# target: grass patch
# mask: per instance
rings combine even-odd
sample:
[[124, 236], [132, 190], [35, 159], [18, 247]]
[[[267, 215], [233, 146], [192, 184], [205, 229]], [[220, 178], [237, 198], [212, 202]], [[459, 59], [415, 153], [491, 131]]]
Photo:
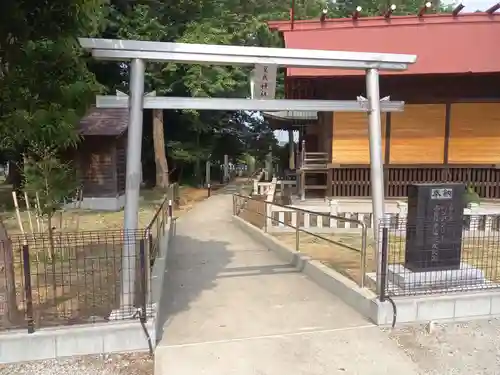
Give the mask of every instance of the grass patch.
[[[71, 209], [64, 209], [54, 215], [53, 222], [56, 231], [68, 232], [83, 231], [114, 230], [123, 228], [123, 210], [117, 211], [118, 212]], [[167, 190], [159, 189], [143, 189], [141, 193], [138, 216], [139, 224], [139, 228], [144, 228], [149, 224], [160, 205]], [[0, 185], [0, 206], [2, 209], [0, 216], [10, 235], [16, 235], [21, 234], [12, 200], [12, 186], [3, 184], [5, 185]], [[175, 215], [178, 216], [191, 209], [195, 203], [206, 198], [207, 194], [206, 189], [201, 189], [188, 186], [180, 186], [180, 192], [179, 207], [175, 210]], [[19, 200], [21, 220], [24, 230], [27, 234], [31, 233], [28, 213], [23, 202]], [[31, 207], [31, 221], [35, 232], [38, 232], [37, 225], [33, 209]], [[44, 231], [47, 231], [47, 226], [44, 222]]]
[[[343, 244], [361, 250], [361, 234], [321, 234], [322, 239], [299, 231], [298, 250], [327, 265], [355, 282], [360, 282], [362, 277], [361, 268], [361, 253], [341, 245]], [[500, 283], [500, 238], [494, 235], [488, 236], [481, 235], [476, 238], [464, 238], [462, 244], [461, 261], [482, 270], [487, 280], [496, 283]], [[390, 236], [388, 246], [388, 264], [404, 264], [406, 241], [404, 237], [396, 236]], [[372, 241], [368, 241], [366, 263], [366, 272], [376, 272], [376, 267], [374, 245]], [[274, 233], [275, 237], [292, 249], [296, 249], [296, 233]]]
[[[298, 241], [298, 251], [308, 255], [313, 259], [317, 260], [334, 269], [341, 274], [358, 283], [361, 281], [361, 252], [350, 248], [361, 249], [361, 234], [319, 234], [316, 236], [303, 232], [299, 232]], [[273, 233], [275, 237], [292, 249], [296, 249], [297, 239], [295, 233]], [[373, 248], [370, 243], [367, 249], [367, 272], [373, 271], [375, 265]]]

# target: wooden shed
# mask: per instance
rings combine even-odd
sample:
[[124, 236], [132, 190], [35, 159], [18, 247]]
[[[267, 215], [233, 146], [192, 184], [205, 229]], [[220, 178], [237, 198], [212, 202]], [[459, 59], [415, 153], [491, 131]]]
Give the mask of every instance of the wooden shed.
[[74, 159], [79, 172], [83, 189], [83, 197], [82, 208], [88, 209], [118, 211], [124, 207], [126, 167], [127, 132], [129, 120], [129, 109], [104, 109], [92, 108], [89, 112], [80, 122], [80, 132], [83, 138], [75, 154]]

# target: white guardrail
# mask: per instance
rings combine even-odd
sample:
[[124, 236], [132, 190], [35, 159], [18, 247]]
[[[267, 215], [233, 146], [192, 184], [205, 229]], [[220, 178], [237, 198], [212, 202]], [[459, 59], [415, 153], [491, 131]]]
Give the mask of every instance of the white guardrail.
[[[267, 195], [268, 211], [267, 232], [291, 232], [296, 231], [293, 227], [300, 223], [300, 228], [317, 233], [342, 232], [359, 232], [360, 228], [359, 224], [351, 223], [322, 216], [297, 211], [293, 207], [285, 208], [272, 204], [278, 185], [282, 190], [285, 185], [295, 186], [295, 181], [281, 181], [274, 178], [272, 182], [260, 183], [256, 191], [260, 191]], [[332, 215], [362, 221], [371, 229], [373, 226], [371, 205], [368, 200], [364, 201], [344, 199], [335, 199], [330, 201], [326, 201], [321, 204], [308, 204], [307, 200], [296, 207], [301, 209], [323, 213], [328, 213]], [[480, 233], [488, 232], [500, 236], [500, 206], [491, 207], [484, 205], [464, 209], [464, 236], [474, 236]], [[387, 222], [390, 228], [404, 232], [406, 225], [407, 203], [403, 201], [391, 201], [386, 204], [386, 214]]]

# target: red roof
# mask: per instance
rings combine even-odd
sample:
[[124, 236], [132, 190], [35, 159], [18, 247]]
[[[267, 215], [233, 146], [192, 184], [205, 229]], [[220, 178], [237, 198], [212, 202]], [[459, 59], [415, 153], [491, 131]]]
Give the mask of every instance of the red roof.
[[[312, 49], [369, 52], [417, 54], [417, 62], [409, 67], [408, 71], [398, 72], [382, 72], [382, 74], [451, 74], [500, 72], [500, 14], [470, 13], [456, 16], [449, 14], [429, 14], [422, 17], [414, 16], [393, 16], [388, 19], [381, 17], [330, 19], [323, 22], [316, 20], [296, 20], [292, 31], [290, 21], [269, 21], [269, 28], [283, 32], [286, 48]], [[340, 76], [365, 74], [355, 70], [288, 68], [286, 76]]]

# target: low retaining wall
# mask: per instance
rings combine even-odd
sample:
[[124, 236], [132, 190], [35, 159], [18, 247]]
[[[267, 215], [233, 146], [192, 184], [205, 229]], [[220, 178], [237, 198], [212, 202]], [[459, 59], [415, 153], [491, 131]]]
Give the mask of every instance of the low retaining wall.
[[[397, 308], [396, 313], [396, 323], [424, 323], [432, 321], [460, 321], [478, 319], [488, 319], [500, 317], [500, 291], [485, 291], [454, 293], [428, 296], [414, 297], [401, 297], [393, 298]], [[382, 325], [387, 325], [392, 324], [393, 318], [393, 306], [387, 302], [383, 304], [379, 304], [379, 309], [377, 319], [377, 324]]]
[[[25, 332], [5, 332], [0, 334], [0, 363], [9, 363], [49, 359], [79, 355], [100, 354], [105, 353], [135, 351], [149, 351], [149, 341], [139, 320], [133, 321], [112, 322], [90, 325], [38, 330], [32, 334]], [[149, 333], [153, 331], [154, 322], [148, 322], [145, 327]]]
[[159, 253], [154, 264], [151, 277], [151, 292], [149, 298], [151, 305], [147, 307], [152, 310], [153, 318], [142, 324], [139, 319], [135, 320], [114, 321], [85, 325], [78, 325], [48, 329], [41, 329], [31, 334], [23, 330], [8, 331], [0, 333], [0, 363], [8, 363], [49, 359], [79, 355], [84, 355], [134, 351], [150, 351], [154, 349], [159, 332], [159, 323], [157, 317], [161, 314], [162, 300], [162, 290], [166, 268], [166, 259], [170, 240], [175, 233], [175, 221], [166, 225], [160, 244]]
[[393, 299], [396, 306], [395, 313], [392, 305], [389, 301], [381, 302], [375, 293], [366, 288], [360, 288], [356, 283], [327, 266], [301, 253], [289, 248], [271, 235], [233, 215], [235, 224], [257, 241], [276, 253], [280, 258], [294, 265], [321, 287], [336, 295], [353, 308], [377, 325], [391, 325], [396, 314], [396, 323], [422, 323], [432, 321], [456, 321], [472, 319], [500, 317], [500, 291], [491, 290], [467, 292], [439, 295], [412, 297], [398, 297]]
[[175, 219], [168, 224], [167, 224], [165, 232], [165, 240], [161, 242], [159, 253], [155, 261], [152, 272], [151, 285], [151, 295], [150, 299], [153, 309], [153, 322], [154, 332], [151, 334], [154, 347], [161, 336], [162, 323], [159, 317], [165, 314], [163, 310], [165, 306], [164, 299], [165, 297], [163, 292], [164, 288], [165, 276], [167, 272], [167, 258], [170, 241], [175, 234], [176, 221]]

